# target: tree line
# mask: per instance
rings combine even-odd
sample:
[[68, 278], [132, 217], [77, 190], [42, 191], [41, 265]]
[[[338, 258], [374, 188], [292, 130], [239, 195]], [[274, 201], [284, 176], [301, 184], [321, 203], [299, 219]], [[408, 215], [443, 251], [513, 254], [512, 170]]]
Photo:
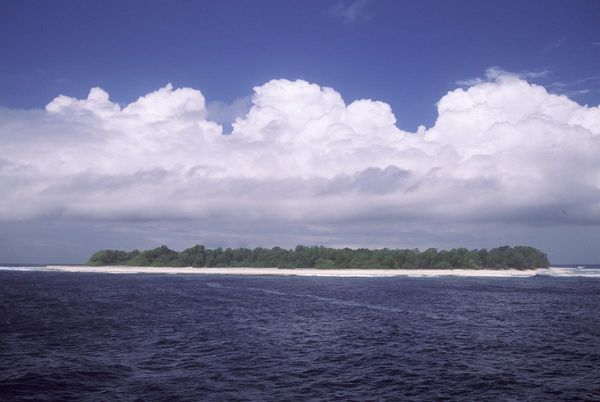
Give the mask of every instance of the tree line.
[[488, 268], [495, 269], [516, 268], [520, 269], [545, 268], [549, 266], [547, 255], [535, 248], [527, 246], [505, 246], [489, 249], [478, 249], [456, 248], [449, 250], [439, 250], [432, 248], [421, 251], [417, 249], [354, 249], [346, 248], [338, 249], [321, 246], [298, 246], [294, 249], [286, 249], [278, 247], [268, 248], [221, 248], [209, 249], [202, 245], [197, 245], [179, 252], [170, 249], [164, 245], [154, 249], [141, 251], [103, 250], [97, 252], [88, 260], [88, 265], [98, 266], [113, 265], [166, 267], [267, 267], [290, 268], [319, 268], [323, 269], [344, 268], [395, 269], [443, 269], [462, 268], [479, 269]]

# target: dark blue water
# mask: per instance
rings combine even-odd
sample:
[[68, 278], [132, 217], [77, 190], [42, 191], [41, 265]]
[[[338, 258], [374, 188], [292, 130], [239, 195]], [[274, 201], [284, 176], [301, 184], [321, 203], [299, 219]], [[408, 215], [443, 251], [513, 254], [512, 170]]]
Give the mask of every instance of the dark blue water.
[[600, 400], [600, 280], [585, 278], [356, 278], [246, 277], [188, 275], [123, 275], [0, 271], [0, 400], [308, 400], [490, 400]]

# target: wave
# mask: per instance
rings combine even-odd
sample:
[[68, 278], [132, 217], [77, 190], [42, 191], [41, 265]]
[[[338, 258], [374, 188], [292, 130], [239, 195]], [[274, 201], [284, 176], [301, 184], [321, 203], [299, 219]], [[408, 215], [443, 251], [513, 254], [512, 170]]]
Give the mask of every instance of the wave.
[[397, 277], [420, 278], [469, 277], [526, 278], [539, 276], [560, 277], [575, 277], [596, 278], [600, 277], [600, 265], [589, 264], [584, 266], [554, 266], [547, 269], [529, 270], [469, 270], [465, 269], [447, 270], [382, 270], [372, 269], [332, 270], [298, 269], [242, 268], [167, 268], [129, 267], [94, 267], [72, 266], [58, 266], [10, 265], [0, 266], [0, 270], [11, 271], [38, 271], [67, 272], [87, 272], [121, 274], [142, 274], [146, 273], [159, 274], [193, 274], [214, 275], [225, 274], [238, 276], [243, 275], [278, 275], [301, 276], [319, 276], [357, 278], [374, 278]]
[[44, 271], [46, 267], [42, 266], [0, 266], [0, 270], [17, 271]]
[[600, 268], [587, 268], [584, 266], [582, 267], [552, 267], [546, 270], [542, 270], [538, 271], [537, 275], [540, 276], [563, 277], [577, 277], [596, 278], [600, 278]]

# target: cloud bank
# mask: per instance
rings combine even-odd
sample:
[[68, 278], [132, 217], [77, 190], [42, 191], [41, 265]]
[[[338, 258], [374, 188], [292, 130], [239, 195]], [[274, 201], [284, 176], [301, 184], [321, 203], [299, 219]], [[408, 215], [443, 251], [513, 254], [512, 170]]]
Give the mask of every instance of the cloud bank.
[[584, 106], [515, 75], [499, 72], [466, 88], [451, 90], [437, 103], [438, 117], [433, 127], [408, 132], [397, 128], [395, 115], [388, 104], [366, 98], [347, 103], [336, 90], [303, 81], [273, 80], [255, 88], [248, 113], [235, 119], [230, 134], [208, 117], [205, 98], [198, 89], [165, 86], [123, 107], [112, 101], [102, 88], [92, 88], [85, 100], [59, 95], [42, 110], [0, 110], [0, 191], [0, 221], [9, 222], [51, 218], [148, 222], [171, 220], [187, 220], [254, 227], [293, 229], [300, 237], [314, 225], [329, 225], [330, 230], [370, 225], [400, 228], [409, 224], [432, 231], [441, 223], [545, 225], [600, 225], [600, 108]]

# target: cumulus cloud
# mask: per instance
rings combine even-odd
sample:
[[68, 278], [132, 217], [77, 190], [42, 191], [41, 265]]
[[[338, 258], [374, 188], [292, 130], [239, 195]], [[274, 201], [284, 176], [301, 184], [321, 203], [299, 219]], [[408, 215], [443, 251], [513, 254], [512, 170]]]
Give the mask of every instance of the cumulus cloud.
[[513, 222], [533, 226], [553, 224], [599, 225], [600, 217], [600, 108], [579, 105], [565, 96], [549, 93], [544, 87], [527, 82], [522, 76], [495, 71], [471, 86], [450, 91], [437, 102], [438, 117], [432, 128], [420, 127], [416, 133], [400, 130], [390, 105], [366, 98], [347, 103], [336, 90], [303, 81], [273, 80], [255, 88], [248, 111], [234, 120], [230, 135], [225, 135], [222, 125], [211, 120], [201, 91], [167, 85], [121, 108], [102, 88], [92, 88], [86, 100], [59, 95], [42, 110], [23, 111], [0, 108], [0, 190], [0, 220], [4, 222], [48, 218], [154, 222], [163, 220], [205, 222], [225, 226], [290, 228], [301, 238], [318, 227], [325, 229], [367, 227], [380, 232], [393, 228], [422, 227], [444, 223], [484, 224]]

